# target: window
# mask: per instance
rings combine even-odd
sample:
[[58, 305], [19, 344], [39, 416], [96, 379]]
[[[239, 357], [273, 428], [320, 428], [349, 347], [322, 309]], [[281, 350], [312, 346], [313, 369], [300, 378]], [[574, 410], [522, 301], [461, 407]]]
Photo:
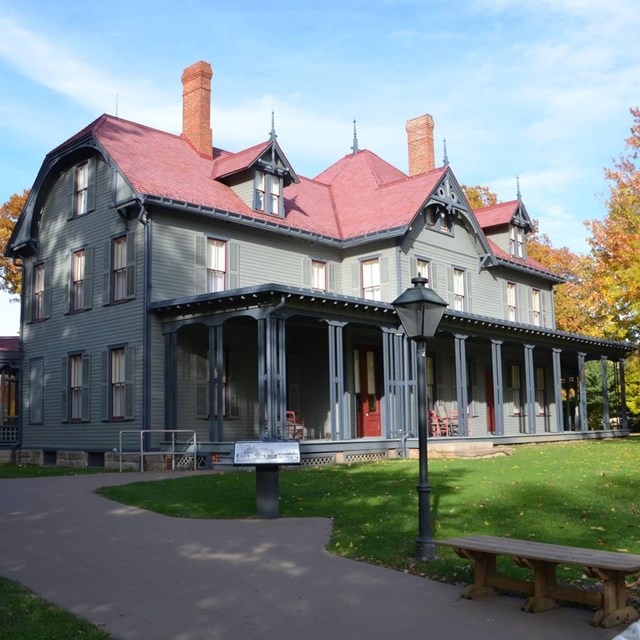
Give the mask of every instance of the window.
[[536, 376], [535, 380], [536, 386], [536, 414], [540, 416], [544, 416], [546, 407], [545, 395], [545, 371], [543, 367], [536, 367]]
[[426, 286], [431, 286], [430, 269], [430, 262], [426, 260], [421, 258], [416, 258], [416, 275], [427, 279]]
[[466, 292], [465, 283], [465, 272], [464, 270], [453, 268], [453, 305], [455, 310], [460, 311], [465, 311], [465, 296]]
[[76, 215], [84, 215], [88, 210], [88, 198], [89, 176], [89, 162], [84, 162], [76, 167], [75, 172], [75, 190], [74, 209]]
[[513, 225], [510, 228], [510, 254], [515, 257], [522, 258], [524, 257], [524, 228]]
[[112, 419], [117, 420], [125, 419], [125, 395], [126, 391], [125, 382], [125, 352], [124, 348], [111, 350], [111, 361], [110, 365], [111, 369], [110, 378], [111, 414]]
[[521, 374], [519, 365], [510, 365], [511, 379], [511, 399], [513, 410], [513, 415], [522, 416]]
[[518, 318], [517, 317], [517, 289], [516, 284], [507, 281], [507, 304], [508, 314], [507, 319], [510, 321], [516, 322]]
[[281, 194], [282, 186], [280, 177], [272, 174], [267, 174], [261, 171], [257, 171], [255, 178], [254, 209], [260, 211], [274, 215], [281, 215], [282, 211], [282, 203]]
[[111, 421], [129, 420], [134, 418], [134, 347], [114, 347], [102, 353], [102, 371], [101, 414], [102, 420]]
[[74, 355], [69, 358], [70, 380], [69, 379], [70, 420], [80, 420], [82, 415], [82, 355]]
[[426, 227], [447, 234], [452, 235], [453, 231], [453, 227], [450, 215], [443, 206], [434, 205], [428, 208], [425, 213], [425, 221]]
[[127, 262], [127, 248], [126, 235], [113, 240], [113, 297], [114, 301], [120, 301], [126, 299], [126, 284]]
[[537, 326], [543, 326], [542, 301], [541, 291], [536, 289], [532, 289], [532, 316], [533, 324]]
[[40, 320], [45, 318], [45, 265], [41, 263], [34, 266], [33, 289], [33, 320]]
[[312, 288], [317, 291], [327, 291], [327, 265], [324, 261], [312, 260]]
[[[0, 372], [0, 426], [16, 426], [18, 415], [18, 379], [16, 370], [9, 367], [4, 367]], [[0, 442], [3, 442], [3, 437], [0, 437]]]
[[362, 298], [378, 301], [381, 301], [381, 290], [380, 263], [378, 258], [370, 260], [366, 260], [361, 263], [362, 284]]
[[220, 240], [208, 238], [207, 243], [207, 292], [215, 292], [224, 291], [226, 287], [226, 242]]
[[85, 250], [80, 250], [73, 253], [72, 258], [72, 303], [71, 308], [75, 311], [80, 310], [84, 308], [84, 291], [85, 269]]

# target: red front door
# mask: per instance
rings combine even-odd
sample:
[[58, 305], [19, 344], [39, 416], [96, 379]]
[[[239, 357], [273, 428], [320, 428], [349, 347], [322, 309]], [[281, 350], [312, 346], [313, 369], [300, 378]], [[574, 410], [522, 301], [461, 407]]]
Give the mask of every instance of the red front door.
[[379, 351], [376, 347], [368, 346], [357, 347], [355, 354], [355, 362], [356, 384], [358, 403], [358, 413], [357, 417], [358, 429], [358, 437], [381, 437], [380, 387], [379, 360]]
[[493, 377], [492, 370], [488, 368], [485, 371], [485, 383], [487, 407], [486, 411], [487, 419], [487, 433], [495, 433], [495, 405], [494, 396]]

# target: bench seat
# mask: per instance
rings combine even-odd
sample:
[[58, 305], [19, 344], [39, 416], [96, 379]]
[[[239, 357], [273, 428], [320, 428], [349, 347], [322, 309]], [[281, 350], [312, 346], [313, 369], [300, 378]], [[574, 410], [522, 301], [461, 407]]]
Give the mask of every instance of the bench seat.
[[[640, 616], [634, 608], [626, 606], [626, 575], [640, 573], [640, 555], [589, 549], [492, 536], [469, 536], [435, 541], [439, 545], [452, 548], [459, 556], [474, 561], [475, 582], [464, 590], [463, 597], [474, 598], [486, 597], [495, 594], [495, 588], [530, 594], [523, 607], [524, 611], [537, 612], [548, 610], [558, 606], [557, 599], [566, 600], [598, 607], [591, 624], [607, 627], [632, 621]], [[581, 566], [588, 576], [602, 580], [603, 592], [589, 591], [558, 585], [556, 581], [556, 568], [558, 564]], [[498, 555], [511, 556], [517, 564], [533, 571], [533, 581], [520, 580], [496, 574], [496, 559]]]

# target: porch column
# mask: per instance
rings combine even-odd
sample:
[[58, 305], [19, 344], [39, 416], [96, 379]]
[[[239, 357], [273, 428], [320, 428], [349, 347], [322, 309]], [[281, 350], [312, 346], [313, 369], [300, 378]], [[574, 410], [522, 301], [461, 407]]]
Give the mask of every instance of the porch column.
[[285, 323], [284, 319], [268, 316], [258, 320], [258, 349], [259, 391], [258, 395], [259, 413], [259, 431], [262, 439], [281, 439], [285, 437], [286, 401], [286, 360]]
[[525, 385], [527, 408], [527, 413], [528, 433], [532, 434], [536, 434], [536, 421], [535, 398], [535, 374], [533, 358], [533, 354], [534, 346], [525, 344], [524, 347], [525, 373]]
[[344, 359], [343, 328], [348, 323], [335, 321], [326, 321], [328, 326], [329, 352], [329, 378], [330, 400], [331, 436], [333, 440], [346, 438], [347, 419], [345, 398]]
[[175, 430], [177, 422], [177, 396], [178, 392], [177, 375], [177, 371], [178, 365], [177, 361], [178, 345], [178, 338], [176, 330], [165, 334], [165, 430]]
[[588, 431], [587, 401], [586, 382], [585, 360], [586, 358], [586, 353], [580, 352], [578, 354], [578, 384], [579, 422], [579, 431]]
[[398, 334], [396, 329], [382, 328], [383, 336], [383, 367], [384, 387], [383, 404], [384, 428], [386, 437], [400, 437], [408, 434], [408, 428], [406, 416], [407, 396], [407, 380], [405, 376], [405, 343], [404, 334]]
[[601, 364], [601, 376], [602, 392], [603, 414], [603, 427], [606, 431], [611, 429], [610, 418], [610, 405], [608, 385], [608, 368], [607, 363], [608, 361], [606, 356], [601, 356], [600, 362]]
[[621, 405], [619, 411], [620, 427], [624, 429], [628, 429], [628, 420], [626, 398], [625, 368], [625, 359], [621, 358], [619, 361], [620, 398]]
[[504, 435], [504, 403], [501, 349], [502, 341], [491, 339], [492, 357], [492, 372], [494, 399], [495, 429], [496, 435]]
[[466, 340], [468, 336], [463, 334], [455, 334], [455, 357], [456, 379], [456, 390], [458, 413], [459, 436], [468, 436], [468, 403], [467, 380], [466, 351]]
[[223, 441], [223, 432], [224, 404], [223, 393], [224, 361], [223, 338], [223, 330], [222, 326], [210, 326], [208, 339], [209, 345], [209, 377], [210, 383], [208, 386], [208, 406], [212, 408], [209, 412], [209, 437], [212, 442], [219, 442]]
[[563, 417], [562, 389], [561, 358], [562, 349], [554, 348], [552, 351], [554, 386], [555, 407], [556, 419], [556, 431], [561, 433], [564, 429]]

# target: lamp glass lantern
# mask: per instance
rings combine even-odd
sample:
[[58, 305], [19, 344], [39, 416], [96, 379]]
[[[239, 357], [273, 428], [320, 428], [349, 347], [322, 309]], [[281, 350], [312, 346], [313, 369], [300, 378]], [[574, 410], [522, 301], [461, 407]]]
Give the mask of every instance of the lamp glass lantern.
[[[430, 496], [431, 488], [428, 481], [427, 420], [427, 408], [428, 402], [426, 380], [426, 355], [423, 348], [419, 354], [417, 387], [418, 405], [418, 413], [419, 482], [417, 486], [418, 498], [418, 537], [416, 541], [415, 558], [422, 561], [431, 561], [436, 559], [435, 546], [431, 531], [430, 514]], [[411, 280], [414, 287], [406, 290], [392, 303], [400, 320], [407, 337], [423, 347], [427, 339], [434, 336], [448, 303], [434, 291], [426, 287], [427, 279], [419, 276]]]

